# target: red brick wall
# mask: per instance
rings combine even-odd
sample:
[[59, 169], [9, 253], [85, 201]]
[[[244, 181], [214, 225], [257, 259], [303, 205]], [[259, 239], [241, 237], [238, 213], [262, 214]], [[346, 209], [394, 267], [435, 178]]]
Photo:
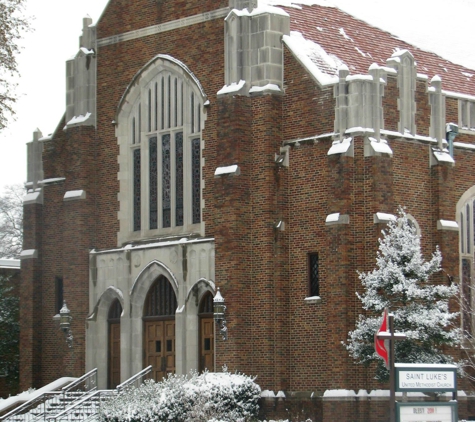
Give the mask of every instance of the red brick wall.
[[[440, 245], [447, 273], [458, 275], [458, 239], [456, 233], [436, 230], [437, 219], [455, 220], [455, 202], [475, 181], [474, 152], [455, 150], [456, 167], [429, 167], [429, 145], [414, 141], [389, 139], [393, 157], [364, 157], [364, 137], [354, 136], [354, 157], [327, 154], [332, 142], [331, 136], [290, 148], [290, 167], [277, 168], [273, 158], [285, 141], [333, 132], [335, 102], [332, 88], [320, 89], [286, 48], [284, 52], [284, 95], [269, 95], [250, 98], [232, 95], [216, 98], [216, 93], [224, 84], [224, 22], [216, 20], [99, 48], [97, 87], [97, 128], [75, 128], [57, 132], [51, 141], [45, 142], [44, 159], [45, 178], [65, 177], [65, 181], [44, 187], [44, 205], [25, 206], [25, 249], [39, 249], [39, 258], [23, 261], [22, 302], [25, 306], [22, 318], [22, 387], [47, 383], [61, 374], [78, 375], [84, 371], [84, 327], [88, 309], [88, 251], [93, 248], [100, 249], [117, 247], [118, 218], [118, 149], [113, 122], [116, 118], [117, 106], [130, 81], [145, 64], [159, 53], [170, 55], [184, 62], [200, 81], [210, 101], [203, 133], [204, 221], [207, 236], [215, 238], [216, 283], [226, 300], [229, 335], [228, 341], [216, 340], [216, 365], [258, 376], [257, 381], [264, 389], [323, 392], [332, 388], [361, 389], [384, 388], [372, 379], [372, 373], [355, 364], [341, 345], [362, 309], [354, 291], [362, 291], [357, 272], [374, 269], [379, 235], [384, 226], [373, 224], [374, 212], [396, 213], [398, 205], [405, 206], [421, 226], [423, 250], [427, 257]], [[213, 3], [139, 1], [111, 1], [98, 26], [99, 38], [218, 8]], [[54, 314], [54, 278], [63, 276], [65, 297], [73, 316], [74, 349], [68, 349], [63, 335], [52, 318]], [[303, 301], [308, 294], [307, 253], [320, 253], [321, 304], [308, 304]], [[426, 81], [417, 81], [417, 134], [428, 135], [430, 119]], [[398, 122], [396, 79], [389, 76], [384, 99], [386, 129], [396, 130]], [[331, 404], [315, 405], [317, 416], [330, 412], [366, 412], [367, 403], [351, 409]], [[216, 167], [238, 163], [242, 175], [213, 178]], [[326, 215], [337, 212], [349, 215], [349, 225], [325, 226]], [[84, 188], [88, 197], [83, 201], [63, 202], [64, 192]], [[456, 107], [453, 100], [448, 100], [448, 115], [454, 120]], [[272, 225], [283, 218], [286, 231], [276, 231]], [[473, 142], [473, 137], [460, 134], [456, 141]]]

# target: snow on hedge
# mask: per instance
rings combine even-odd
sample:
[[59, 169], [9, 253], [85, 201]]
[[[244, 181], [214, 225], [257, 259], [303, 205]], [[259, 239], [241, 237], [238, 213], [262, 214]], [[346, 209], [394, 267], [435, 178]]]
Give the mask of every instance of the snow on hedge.
[[193, 373], [188, 376], [170, 375], [160, 383], [149, 379], [139, 387], [132, 387], [105, 403], [101, 412], [101, 422], [144, 422], [148, 421], [161, 422], [209, 421], [220, 422], [243, 422], [256, 418], [258, 413], [258, 401], [261, 394], [261, 390], [251, 377], [240, 374], [232, 374], [228, 372], [216, 373], [206, 373], [201, 374]]

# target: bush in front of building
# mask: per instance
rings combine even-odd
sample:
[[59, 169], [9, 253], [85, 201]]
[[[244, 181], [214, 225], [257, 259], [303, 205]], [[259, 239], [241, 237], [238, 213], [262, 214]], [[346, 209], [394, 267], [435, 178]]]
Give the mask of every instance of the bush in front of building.
[[170, 375], [161, 382], [147, 381], [139, 387], [133, 387], [122, 392], [104, 405], [101, 411], [101, 422], [143, 422], [147, 421], [162, 422], [183, 422], [188, 421], [205, 422], [213, 420], [222, 422], [226, 421], [243, 422], [255, 420], [259, 409], [258, 402], [261, 390], [252, 377], [240, 374], [233, 374], [226, 372], [212, 373], [206, 372], [202, 374], [193, 373], [188, 376]]

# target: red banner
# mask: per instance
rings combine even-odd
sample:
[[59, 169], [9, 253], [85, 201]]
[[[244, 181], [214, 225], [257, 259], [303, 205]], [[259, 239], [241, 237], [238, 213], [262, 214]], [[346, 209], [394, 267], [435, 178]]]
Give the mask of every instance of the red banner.
[[388, 332], [388, 311], [386, 307], [383, 316], [383, 320], [381, 325], [379, 329], [375, 334], [374, 338], [375, 350], [378, 356], [380, 356], [385, 362], [387, 367], [389, 367], [389, 354], [385, 344], [385, 340], [382, 338], [378, 338], [378, 335], [382, 332]]

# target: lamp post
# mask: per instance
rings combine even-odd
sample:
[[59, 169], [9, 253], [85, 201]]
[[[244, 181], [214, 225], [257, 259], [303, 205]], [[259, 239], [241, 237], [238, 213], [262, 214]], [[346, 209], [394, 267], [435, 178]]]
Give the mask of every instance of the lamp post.
[[61, 330], [65, 333], [66, 339], [66, 344], [67, 342], [69, 348], [72, 348], [73, 338], [72, 332], [70, 328], [71, 324], [72, 316], [71, 318], [71, 313], [66, 304], [66, 301], [63, 301], [63, 306], [60, 310], [60, 326]]
[[213, 303], [214, 319], [216, 323], [220, 326], [220, 332], [222, 336], [223, 340], [227, 340], [227, 327], [226, 323], [225, 314], [226, 308], [225, 301], [218, 288], [217, 292], [213, 299]]

